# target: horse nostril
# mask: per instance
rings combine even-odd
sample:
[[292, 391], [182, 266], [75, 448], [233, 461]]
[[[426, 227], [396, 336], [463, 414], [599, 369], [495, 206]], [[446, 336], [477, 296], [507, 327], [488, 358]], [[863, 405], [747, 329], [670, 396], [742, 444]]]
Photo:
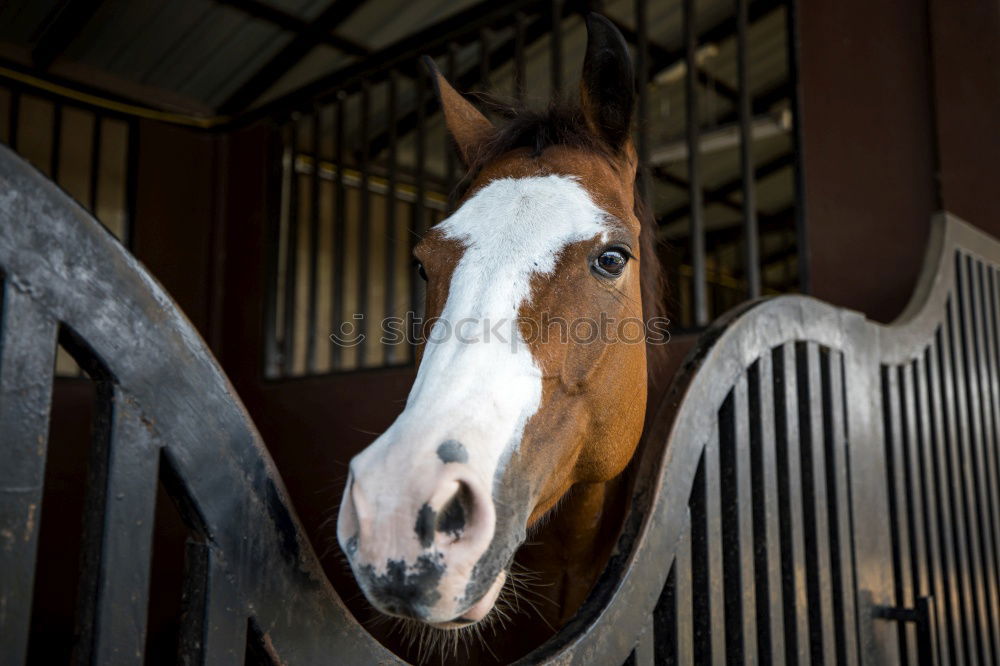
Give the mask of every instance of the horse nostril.
[[468, 520], [474, 509], [474, 501], [471, 489], [464, 482], [459, 482], [458, 490], [446, 503], [438, 514], [435, 528], [437, 532], [449, 535], [456, 541], [460, 538]]

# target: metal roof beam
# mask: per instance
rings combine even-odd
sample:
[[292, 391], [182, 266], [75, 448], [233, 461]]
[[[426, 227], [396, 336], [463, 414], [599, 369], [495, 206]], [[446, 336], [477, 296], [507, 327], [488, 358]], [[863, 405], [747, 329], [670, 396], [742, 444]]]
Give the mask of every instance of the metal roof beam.
[[102, 4], [102, 0], [62, 0], [51, 10], [36, 34], [35, 45], [31, 54], [34, 66], [40, 70], [46, 70], [54, 61], [80, 33]]
[[[329, 43], [328, 38], [335, 38], [343, 43], [335, 47], [351, 55], [368, 56], [370, 52], [362, 46], [351, 42], [350, 51], [342, 45], [347, 41], [335, 36], [331, 33], [359, 9], [365, 0], [335, 0], [332, 4], [317, 17], [311, 24], [303, 23], [308, 26], [308, 32], [296, 30], [297, 37], [257, 71], [223, 102], [219, 109], [219, 114], [228, 115], [238, 113], [248, 107], [309, 53], [317, 44], [315, 32], [325, 34], [323, 43]], [[236, 6], [263, 5], [254, 0], [216, 0], [225, 4]], [[279, 11], [268, 7], [273, 12]], [[301, 21], [296, 16], [294, 21]]]
[[315, 23], [311, 23], [289, 13], [257, 0], [215, 0], [220, 4], [227, 5], [256, 18], [272, 24], [284, 30], [295, 33], [299, 37], [313, 44], [325, 44], [349, 54], [359, 56], [365, 56], [371, 53], [369, 49], [355, 41], [335, 34], [329, 29], [324, 29], [319, 18]]

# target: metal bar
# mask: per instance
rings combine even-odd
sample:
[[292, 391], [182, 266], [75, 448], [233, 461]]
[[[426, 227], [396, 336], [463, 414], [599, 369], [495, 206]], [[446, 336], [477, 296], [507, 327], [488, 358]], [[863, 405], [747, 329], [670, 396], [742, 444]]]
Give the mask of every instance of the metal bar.
[[[409, 237], [409, 254], [412, 255], [418, 239], [425, 231], [426, 204], [425, 200], [426, 194], [425, 182], [426, 178], [425, 164], [426, 158], [425, 144], [426, 140], [426, 115], [425, 100], [427, 96], [427, 74], [421, 70], [415, 82], [417, 118], [416, 127], [416, 165], [415, 182], [416, 198], [411, 215], [411, 227]], [[422, 312], [422, 289], [415, 271], [410, 271], [410, 311], [416, 315]], [[410, 361], [416, 361], [416, 345], [410, 345]]]
[[481, 87], [485, 90], [490, 87], [490, 70], [491, 32], [489, 28], [485, 27], [480, 29], [479, 34], [479, 82]]
[[757, 643], [760, 663], [780, 665], [785, 663], [784, 625], [782, 595], [778, 481], [776, 465], [776, 443], [772, 359], [770, 354], [765, 354], [751, 365], [748, 371], [748, 407], [749, 411], [751, 484], [753, 489], [753, 551], [755, 560], [756, 590]]
[[551, 0], [552, 23], [550, 37], [550, 83], [553, 98], [561, 95], [562, 83], [562, 22], [564, 7], [564, 0]]
[[255, 0], [215, 0], [217, 3], [232, 7], [252, 17], [266, 22], [296, 35], [296, 40], [301, 40], [310, 47], [323, 44], [353, 56], [365, 57], [370, 54], [369, 49], [360, 43], [333, 33], [331, 24], [341, 24], [362, 2], [352, 0], [348, 3], [340, 2], [335, 3], [337, 13], [325, 12], [311, 22], [277, 8], [273, 5]]
[[[300, 34], [281, 50], [245, 82], [220, 105], [219, 114], [227, 115], [242, 111], [252, 103], [307, 55], [314, 47], [317, 42], [313, 39]], [[328, 35], [338, 26], [348, 19], [363, 4], [364, 0], [335, 0], [311, 24], [311, 30], [320, 31]], [[317, 97], [313, 94], [300, 97], [303, 101]], [[336, 85], [330, 88], [336, 90], [341, 87]], [[364, 48], [357, 44], [358, 49]], [[278, 110], [276, 105], [273, 110]]]
[[59, 102], [53, 103], [53, 111], [51, 133], [51, 140], [49, 160], [49, 176], [54, 182], [58, 183], [61, 158], [62, 138], [62, 115], [63, 105]]
[[[443, 133], [445, 144], [444, 148], [445, 162], [445, 182], [448, 189], [448, 211], [453, 210], [456, 196], [456, 168], [455, 149], [452, 137], [446, 128]], [[453, 81], [458, 74], [457, 63], [458, 45], [453, 43], [449, 45], [447, 59], [447, 73], [449, 81]], [[392, 144], [393, 138], [397, 134], [395, 124], [390, 129], [391, 136], [389, 140]]]
[[[396, 246], [403, 241], [397, 231], [397, 157], [397, 148], [398, 138], [395, 126], [398, 104], [398, 92], [399, 76], [395, 70], [389, 74], [387, 95], [387, 120], [390, 130], [390, 139], [388, 155], [388, 171], [386, 201], [386, 226], [385, 265], [385, 317], [396, 317], [396, 293], [395, 286], [396, 264]], [[386, 362], [391, 363], [396, 351], [396, 346], [386, 348]]]
[[[904, 479], [904, 468], [902, 452], [902, 432], [900, 408], [899, 376], [895, 369], [882, 366], [882, 383], [885, 432], [885, 443], [890, 519], [892, 527], [892, 550], [894, 585], [894, 605], [900, 607], [912, 606], [913, 598], [911, 585], [908, 523], [905, 518], [908, 513]], [[901, 663], [907, 663], [911, 655], [915, 655], [915, 646], [912, 635], [908, 638], [906, 625], [897, 624], [897, 634]]]
[[830, 576], [830, 552], [828, 510], [825, 467], [823, 451], [823, 417], [821, 399], [822, 394], [818, 346], [813, 342], [798, 342], [796, 348], [799, 394], [799, 421], [802, 440], [800, 451], [803, 483], [806, 557], [812, 656], [814, 663], [835, 663], [832, 597], [832, 586]]
[[282, 372], [286, 377], [294, 373], [294, 352], [295, 314], [297, 283], [297, 263], [299, 239], [299, 176], [295, 168], [298, 156], [298, 117], [293, 117], [290, 122], [288, 142], [291, 158], [290, 166], [291, 172], [288, 200], [288, 222], [287, 226], [284, 294], [282, 350]]
[[827, 480], [830, 508], [831, 563], [833, 580], [834, 619], [838, 629], [837, 644], [838, 663], [853, 666], [859, 662], [858, 625], [855, 594], [857, 587], [853, 549], [853, 517], [851, 512], [850, 475], [846, 426], [847, 402], [844, 378], [844, 361], [842, 352], [824, 350], [821, 357], [823, 375], [824, 432]]
[[[709, 318], [707, 295], [707, 286], [701, 161], [700, 157], [698, 92], [695, 72], [693, 66], [689, 66], [685, 71], [686, 135], [688, 150], [689, 208], [692, 264], [693, 272], [692, 279], [694, 314], [694, 325], [698, 327], [708, 326]], [[695, 0], [683, 0], [683, 24], [686, 60], [691, 65], [696, 64], [697, 36], [696, 29]]]
[[700, 664], [725, 664], [725, 634], [720, 502], [720, 489], [718, 427], [714, 424], [708, 436], [694, 480], [690, 504], [692, 519], [692, 580], [694, 627], [694, 662]]
[[692, 520], [690, 508], [684, 516], [684, 525], [677, 545], [674, 568], [677, 572], [676, 602], [675, 607], [677, 644], [673, 646], [677, 664], [690, 663], [691, 659], [695, 652], [694, 645], [695, 641], [694, 636], [695, 624], [693, 612], [694, 608], [694, 594], [692, 584], [693, 579], [692, 566]]
[[127, 154], [126, 159], [127, 163], [126, 184], [126, 204], [123, 245], [132, 250], [135, 242], [137, 217], [139, 158], [139, 141], [140, 123], [134, 119], [128, 122]]
[[681, 610], [678, 605], [678, 576], [690, 575], [690, 570], [678, 572], [679, 553], [682, 545], [678, 543], [673, 564], [671, 566], [664, 586], [653, 612], [652, 621], [654, 636], [654, 649], [653, 662], [659, 664], [676, 664], [678, 660], [677, 647], [678, 617]]
[[984, 436], [980, 398], [984, 390], [979, 377], [979, 344], [974, 303], [978, 300], [975, 280], [972, 279], [972, 257], [958, 253], [955, 258], [957, 307], [958, 323], [961, 336], [959, 345], [960, 357], [956, 367], [961, 367], [964, 380], [959, 392], [959, 401], [965, 403], [964, 409], [968, 468], [975, 493], [974, 504], [978, 527], [976, 531], [982, 565], [982, 601], [986, 611], [981, 616], [984, 647], [990, 662], [994, 661], [993, 655], [1000, 657], [997, 641], [1000, 636], [1000, 604], [997, 597], [997, 563], [991, 526], [995, 524], [994, 495], [991, 491]]
[[[360, 271], [357, 305], [359, 313], [366, 315], [369, 311], [369, 290], [371, 267], [371, 195], [369, 186], [370, 172], [370, 159], [368, 138], [370, 129], [370, 103], [371, 91], [369, 83], [365, 81], [362, 86], [361, 95], [361, 108], [360, 131], [361, 145], [359, 157], [360, 183], [359, 257]], [[370, 345], [362, 343], [358, 351], [358, 365], [365, 366], [371, 354]], [[367, 338], [367, 321], [363, 318], [357, 321], [358, 338], [362, 340]]]
[[719, 413], [720, 429], [720, 456], [722, 504], [721, 509], [724, 571], [726, 662], [731, 664], [757, 661], [756, 601], [752, 514], [754, 489], [751, 484], [749, 414], [747, 377], [744, 373], [737, 381]]
[[761, 293], [761, 280], [759, 260], [759, 244], [757, 222], [757, 206], [754, 173], [752, 122], [751, 89], [749, 77], [748, 32], [748, 0], [737, 0], [737, 49], [739, 92], [740, 152], [741, 172], [743, 183], [743, 191], [744, 259], [748, 298], [758, 298]]
[[651, 180], [649, 158], [650, 150], [649, 137], [648, 94], [649, 43], [647, 25], [647, 0], [635, 0], [634, 8], [636, 29], [636, 70], [637, 94], [636, 125], [639, 182], [641, 183], [641, 194], [649, 200], [654, 194]]
[[14, 87], [10, 89], [8, 124], [7, 131], [8, 145], [12, 150], [17, 151], [17, 136], [19, 127], [20, 105], [21, 92], [19, 88]]
[[101, 151], [103, 118], [100, 114], [94, 113], [92, 126], [88, 200], [88, 204], [92, 214], [97, 218], [100, 175], [101, 169]]
[[[3, 434], [4, 463], [0, 467], [0, 593], [4, 610], [0, 615], [0, 643], [10, 664], [26, 663], [41, 511], [56, 349], [57, 322], [39, 308], [25, 292], [7, 280], [0, 283], [2, 294], [0, 313], [0, 430]], [[58, 513], [58, 506], [49, 508]]]
[[[338, 177], [335, 182], [335, 204], [333, 224], [333, 247], [332, 323], [338, 334], [344, 332], [341, 328], [344, 322], [345, 260], [346, 225], [346, 189], [343, 177]], [[338, 175], [342, 172], [345, 162], [345, 118], [346, 108], [344, 97], [339, 97], [335, 103], [335, 136], [334, 159]], [[331, 336], [331, 364], [333, 368], [340, 368], [342, 364], [342, 348], [337, 342], [335, 338]]]
[[[989, 269], [983, 262], [976, 262], [976, 276], [978, 299], [977, 304], [981, 329], [981, 342], [980, 363], [981, 381], [984, 388], [984, 401], [983, 412], [984, 426], [989, 433], [986, 439], [987, 461], [995, 511], [1000, 507], [1000, 499], [997, 495], [1000, 491], [1000, 452], [996, 447], [1000, 439], [1000, 380], [997, 375], [1000, 370], [1000, 361], [997, 357], [997, 344], [995, 324], [993, 320], [994, 310], [989, 299], [986, 274]], [[996, 522], [1000, 517], [994, 513], [991, 528], [995, 542], [994, 551], [1000, 556], [1000, 530]]]
[[943, 335], [940, 352], [942, 360], [941, 374], [944, 379], [944, 402], [948, 428], [945, 448], [950, 454], [951, 489], [953, 493], [953, 503], [956, 513], [955, 520], [960, 529], [961, 566], [956, 569], [963, 575], [965, 605], [962, 625], [968, 642], [967, 659], [970, 664], [979, 663], [988, 664], [983, 659], [980, 640], [980, 608], [978, 593], [982, 588], [976, 567], [976, 553], [978, 548], [973, 530], [970, 506], [970, 485], [965, 467], [962, 443], [963, 438], [959, 421], [962, 411], [958, 406], [958, 395], [960, 387], [953, 346], [955, 333], [953, 304], [950, 300], [946, 305], [945, 321], [942, 327]]
[[514, 95], [518, 101], [523, 101], [525, 96], [526, 86], [525, 32], [527, 20], [525, 14], [519, 11], [515, 13], [514, 18], [515, 34], [514, 57]]
[[306, 319], [306, 374], [314, 374], [316, 369], [317, 301], [318, 273], [319, 269], [320, 188], [321, 130], [321, 107], [318, 105], [314, 107], [312, 118], [312, 151], [313, 165], [310, 182], [310, 217], [308, 243], [309, 260], [307, 293], [308, 297]]
[[88, 510], [84, 541], [86, 549], [82, 577], [90, 580], [85, 585], [94, 592], [93, 597], [81, 599], [81, 604], [93, 606], [84, 610], [84, 617], [92, 621], [81, 624], [80, 663], [143, 664], [145, 642], [155, 508], [158, 476], [159, 450], [151, 429], [136, 403], [119, 388], [106, 384], [100, 392], [110, 400], [110, 420], [100, 419], [101, 426], [96, 431], [91, 465], [104, 468], [91, 471], [91, 478], [102, 482], [88, 486]]
[[266, 276], [264, 335], [265, 341], [265, 375], [268, 379], [280, 375], [280, 350], [278, 344], [278, 314], [277, 309], [280, 272], [282, 227], [287, 220], [285, 216], [287, 199], [286, 188], [294, 174], [294, 167], [290, 163], [285, 165], [285, 146], [281, 130], [273, 129], [268, 136], [269, 167], [268, 172], [270, 187], [268, 192], [266, 213], [270, 222], [268, 226]]
[[[927, 535], [929, 590], [936, 600], [934, 605], [936, 634], [935, 641], [937, 664], [949, 664], [954, 657], [954, 649], [951, 639], [953, 631], [950, 625], [951, 619], [948, 609], [951, 605], [951, 590], [949, 562], [953, 561], [950, 553], [946, 554], [939, 522], [944, 513], [940, 504], [942, 492], [937, 479], [933, 451], [939, 441], [933, 428], [934, 416], [931, 412], [929, 378], [927, 364], [927, 350], [913, 361], [913, 367], [916, 396], [917, 423], [916, 454], [919, 460], [920, 471], [923, 487], [923, 513], [926, 522], [925, 529]], [[942, 638], [941, 631], [945, 631], [947, 636]], [[947, 638], [948, 648], [947, 652], [944, 638]]]
[[[742, 212], [741, 204], [729, 201], [728, 197], [738, 191], [742, 185], [742, 178], [730, 181], [710, 190], [704, 191], [703, 200], [708, 203], [718, 203]], [[789, 153], [773, 159], [754, 170], [754, 180], [762, 180], [794, 164], [794, 155]], [[690, 210], [688, 206], [680, 206], [658, 217], [658, 224], [662, 226], [690, 215]], [[669, 178], [678, 184], [684, 183], [689, 189], [691, 186], [690, 181], [685, 181], [670, 173]], [[654, 174], [665, 179], [669, 173], [662, 170], [654, 170]]]
[[777, 462], [779, 513], [781, 532], [782, 590], [784, 615], [786, 663], [810, 663], [809, 604], [806, 582], [803, 506], [805, 500], [803, 496], [799, 447], [800, 437], [798, 410], [799, 390], [797, 384], [795, 351], [793, 343], [786, 343], [772, 352], [777, 443]]
[[900, 429], [899, 433], [901, 458], [898, 462], [902, 468], [907, 511], [905, 517], [909, 542], [902, 545], [908, 549], [908, 557], [910, 565], [910, 579], [908, 583], [913, 605], [922, 593], [928, 589], [926, 581], [926, 541], [921, 498], [925, 494], [920, 481], [914, 449], [916, 444], [915, 397], [911, 365], [896, 366], [900, 406]]
[[798, 262], [799, 291], [807, 295], [812, 291], [805, 194], [804, 156], [803, 152], [804, 146], [801, 111], [802, 110], [799, 65], [799, 55], [801, 51], [799, 40], [797, 0], [786, 0], [786, 36], [788, 71], [793, 122], [792, 134], [793, 140], [793, 153], [795, 157], [794, 184], [796, 215], [796, 244], [799, 249]]
[[247, 638], [247, 620], [242, 611], [242, 605], [225, 573], [220, 553], [205, 543], [191, 541], [187, 543], [179, 648], [179, 662], [185, 666], [236, 666], [246, 663], [245, 654]]

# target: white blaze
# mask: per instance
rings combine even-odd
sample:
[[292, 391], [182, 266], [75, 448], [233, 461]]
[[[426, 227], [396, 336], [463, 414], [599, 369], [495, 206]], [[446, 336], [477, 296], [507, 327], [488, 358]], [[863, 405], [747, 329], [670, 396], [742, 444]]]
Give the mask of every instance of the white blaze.
[[[521, 338], [515, 318], [530, 294], [531, 281], [536, 275], [552, 273], [561, 252], [570, 244], [607, 234], [609, 216], [594, 203], [585, 189], [573, 177], [551, 176], [495, 180], [478, 191], [455, 213], [436, 227], [447, 238], [460, 242], [465, 250], [453, 273], [445, 306], [427, 341], [419, 371], [403, 412], [388, 430], [354, 460], [352, 470], [362, 480], [368, 500], [382, 520], [394, 514], [411, 524], [415, 509], [427, 500], [433, 488], [424, 486], [440, 475], [442, 464], [435, 452], [444, 440], [459, 440], [468, 452], [468, 466], [483, 488], [491, 492], [498, 469], [519, 443], [526, 423], [539, 407], [542, 394], [542, 373], [527, 344]], [[390, 543], [368, 544], [371, 557], [391, 552], [393, 558], [413, 562], [421, 551], [412, 530], [404, 529], [379, 537]], [[379, 572], [385, 565], [384, 561], [369, 561]]]

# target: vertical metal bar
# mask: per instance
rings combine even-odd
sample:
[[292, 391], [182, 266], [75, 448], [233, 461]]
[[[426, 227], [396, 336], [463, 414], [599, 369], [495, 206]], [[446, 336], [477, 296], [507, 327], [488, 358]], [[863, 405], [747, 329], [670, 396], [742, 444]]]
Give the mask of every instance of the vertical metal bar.
[[[336, 336], [344, 332], [341, 328], [344, 322], [345, 241], [346, 237], [346, 189], [344, 180], [345, 150], [345, 117], [346, 107], [343, 94], [338, 94], [335, 106], [335, 136], [334, 157], [336, 174], [335, 179], [335, 204], [333, 224], [333, 241], [334, 245], [333, 258], [332, 312], [331, 321]], [[331, 367], [338, 370], [342, 364], [342, 348], [335, 337], [331, 337]]]
[[677, 664], [678, 622], [678, 576], [687, 574], [678, 571], [678, 562], [681, 545], [678, 541], [674, 561], [671, 566], [664, 586], [653, 612], [652, 623], [652, 628], [654, 632], [654, 647], [653, 662], [659, 664]]
[[916, 394], [917, 430], [914, 454], [919, 464], [919, 473], [923, 487], [922, 506], [925, 523], [927, 554], [928, 590], [935, 600], [933, 611], [936, 616], [935, 656], [938, 664], [947, 664], [951, 662], [944, 638], [940, 632], [947, 631], [949, 619], [946, 612], [949, 606], [948, 571], [948, 562], [943, 553], [939, 523], [941, 512], [939, 506], [940, 490], [935, 479], [931, 454], [935, 439], [931, 426], [928, 379], [925, 355], [920, 355], [913, 362], [913, 374]]
[[550, 81], [553, 97], [560, 97], [562, 86], [562, 21], [564, 5], [564, 0], [551, 0], [552, 24], [550, 36]]
[[921, 499], [923, 491], [918, 472], [916, 456], [914, 451], [916, 444], [915, 397], [911, 365], [905, 365], [894, 368], [898, 378], [898, 399], [900, 403], [900, 429], [899, 434], [901, 457], [897, 462], [902, 468], [906, 503], [906, 528], [909, 540], [901, 545], [908, 550], [910, 601], [908, 605], [915, 605], [918, 599], [926, 590], [926, 562], [924, 558], [926, 533], [924, 529]]
[[296, 312], [295, 314], [299, 225], [299, 177], [297, 168], [298, 156], [298, 116], [293, 116], [289, 122], [290, 167], [291, 177], [289, 188], [288, 217], [286, 247], [284, 294], [282, 350], [282, 372], [284, 376], [292, 376], [294, 369], [294, 343]]
[[994, 662], [994, 655], [1000, 656], [997, 641], [1000, 636], [1000, 602], [997, 597], [996, 560], [991, 527], [994, 521], [993, 497], [990, 491], [989, 465], [986, 460], [983, 426], [981, 418], [981, 396], [984, 392], [979, 378], [978, 345], [975, 306], [977, 299], [976, 283], [972, 278], [972, 257], [956, 253], [955, 263], [958, 306], [956, 310], [960, 335], [958, 347], [956, 367], [960, 367], [964, 378], [959, 391], [959, 402], [965, 405], [961, 408], [966, 433], [967, 467], [975, 494], [969, 506], [975, 506], [976, 530], [982, 567], [980, 571], [982, 590], [981, 602], [985, 609], [981, 614], [984, 648], [988, 661]]
[[179, 649], [179, 662], [184, 666], [235, 666], [244, 664], [247, 639], [247, 619], [242, 610], [242, 604], [236, 595], [232, 584], [226, 575], [221, 557], [218, 551], [206, 544], [198, 542], [188, 542], [185, 560], [185, 578], [183, 594]]
[[8, 124], [7, 132], [8, 140], [8, 145], [13, 151], [17, 151], [17, 135], [19, 127], [21, 93], [19, 88], [12, 88], [10, 94]]
[[766, 353], [748, 369], [751, 483], [753, 490], [753, 530], [756, 579], [756, 594], [757, 640], [760, 663], [780, 665], [785, 664], [784, 621], [783, 616], [778, 485], [775, 432], [772, 357]]
[[53, 107], [49, 168], [49, 175], [53, 182], [59, 183], [59, 174], [61, 157], [62, 139], [62, 116], [63, 106], [61, 102], [54, 102]]
[[649, 168], [649, 125], [648, 111], [649, 51], [647, 21], [647, 0], [635, 0], [635, 18], [637, 42], [637, 61], [636, 76], [637, 98], [637, 125], [636, 129], [639, 166], [639, 178], [641, 185], [641, 194], [649, 200], [653, 195], [653, 191]]
[[694, 634], [692, 572], [692, 522], [690, 508], [685, 515], [684, 525], [678, 543], [673, 567], [677, 574], [675, 579], [677, 584], [675, 609], [676, 621], [676, 635], [677, 641], [673, 651], [677, 658], [675, 663], [680, 664], [690, 663], [694, 652]]
[[126, 156], [126, 202], [123, 244], [130, 249], [134, 248], [137, 220], [137, 209], [139, 146], [140, 123], [135, 119], [128, 121]]
[[282, 250], [281, 241], [286, 220], [287, 188], [290, 183], [290, 169], [285, 161], [286, 151], [283, 128], [274, 128], [268, 135], [268, 153], [269, 159], [267, 205], [266, 215], [268, 220], [266, 281], [264, 335], [265, 339], [265, 374], [267, 378], [277, 377], [280, 373], [281, 361], [278, 343], [278, 296]]
[[806, 557], [813, 662], [831, 664], [836, 662], [834, 640], [828, 511], [823, 436], [822, 390], [818, 346], [815, 342], [796, 343], [799, 390], [799, 419], [802, 442], [800, 450], [803, 480]]
[[479, 32], [480, 55], [479, 68], [479, 74], [480, 86], [485, 90], [490, 87], [490, 75], [491, 67], [490, 63], [491, 43], [491, 34], [489, 28], [482, 28]]
[[722, 528], [720, 506], [719, 439], [718, 425], [716, 421], [708, 436], [696, 474], [690, 504], [692, 519], [692, 560], [694, 565], [692, 574], [694, 629], [694, 662], [700, 664], [725, 664], [726, 655], [724, 609], [722, 548], [721, 537]]
[[[911, 586], [908, 524], [906, 520], [907, 510], [902, 452], [902, 440], [898, 374], [894, 368], [882, 366], [882, 383], [885, 432], [885, 448], [890, 518], [892, 528], [892, 552], [895, 600], [893, 606], [904, 608], [912, 605], [913, 598]], [[899, 622], [897, 626], [897, 639], [902, 663], [907, 663], [916, 649], [912, 640], [907, 640], [909, 632], [905, 623]]]
[[[35, 305], [27, 294], [8, 282], [0, 284], [3, 294], [0, 311], [0, 430], [3, 434], [3, 463], [0, 467], [0, 597], [3, 601], [3, 610], [0, 614], [0, 644], [9, 664], [26, 663], [49, 426], [56, 348], [57, 323]], [[57, 512], [60, 507], [49, 507]]]
[[[371, 217], [370, 166], [370, 150], [369, 146], [370, 124], [369, 120], [371, 89], [369, 79], [362, 80], [361, 97], [361, 112], [360, 127], [361, 151], [359, 156], [360, 180], [360, 205], [359, 256], [360, 278], [358, 282], [358, 312], [363, 317], [357, 320], [358, 338], [364, 341], [367, 337], [367, 318], [369, 314], [369, 295], [368, 290], [371, 277]], [[366, 342], [359, 345], [358, 364], [363, 367], [368, 364], [371, 353], [371, 345]]]
[[777, 465], [779, 508], [781, 536], [782, 581], [786, 658], [787, 663], [810, 663], [809, 607], [806, 580], [803, 507], [806, 500], [803, 496], [800, 459], [800, 427], [798, 415], [799, 390], [797, 384], [794, 343], [786, 343], [772, 352], [777, 445]]
[[941, 367], [940, 371], [943, 384], [942, 398], [947, 426], [944, 450], [949, 453], [948, 466], [951, 477], [950, 489], [952, 493], [953, 517], [960, 554], [960, 566], [956, 567], [956, 573], [962, 575], [964, 605], [961, 625], [967, 642], [967, 664], [985, 663], [978, 641], [979, 630], [978, 593], [982, 588], [976, 574], [974, 536], [970, 533], [973, 529], [971, 522], [967, 492], [969, 486], [964, 469], [959, 420], [960, 411], [957, 407], [958, 382], [955, 377], [953, 346], [954, 328], [952, 324], [953, 303], [949, 300], [946, 306], [946, 318], [942, 327], [939, 351]]
[[526, 89], [526, 67], [525, 50], [526, 34], [525, 36], [527, 18], [524, 13], [519, 11], [515, 13], [514, 22], [515, 34], [514, 59], [515, 57], [514, 70], [514, 95], [518, 101], [523, 101]]
[[834, 611], [839, 633], [837, 640], [838, 663], [855, 666], [859, 659], [855, 590], [857, 586], [852, 544], [853, 530], [850, 491], [850, 476], [846, 427], [846, 399], [844, 381], [844, 360], [842, 352], [830, 351], [824, 353], [824, 414], [827, 484], [830, 499], [831, 541], [836, 547], [831, 551], [834, 592]]
[[725, 572], [725, 630], [727, 663], [756, 662], [757, 655], [756, 599], [752, 513], [754, 489], [751, 484], [749, 407], [747, 375], [743, 374], [737, 381], [719, 413], [720, 431], [720, 464], [721, 470], [723, 559]]
[[317, 296], [319, 261], [320, 194], [321, 124], [321, 107], [317, 104], [313, 106], [312, 123], [312, 169], [310, 181], [310, 220], [308, 240], [309, 261], [307, 294], [308, 292], [306, 335], [306, 374], [314, 374], [316, 370], [317, 305]]
[[152, 433], [137, 405], [117, 387], [107, 384], [104, 389], [110, 401], [110, 422], [104, 421], [96, 431], [92, 464], [102, 468], [92, 477], [103, 482], [88, 486], [88, 507], [101, 507], [100, 511], [89, 512], [84, 541], [88, 548], [82, 576], [91, 580], [86, 586], [94, 592], [92, 597], [81, 599], [81, 603], [92, 607], [83, 611], [82, 635], [80, 647], [86, 657], [80, 663], [142, 664], [145, 642], [155, 508], [158, 474], [159, 450]]
[[694, 326], [705, 327], [709, 323], [705, 247], [705, 239], [700, 144], [697, 68], [697, 38], [695, 8], [695, 0], [683, 0], [683, 23], [686, 65], [685, 70], [686, 130], [690, 210], [690, 227], [693, 276]]
[[[398, 84], [399, 78], [397, 70], [391, 69], [387, 83], [387, 120], [389, 128], [388, 163], [386, 202], [385, 280], [385, 314], [387, 318], [396, 316], [395, 290], [396, 252], [397, 243], [403, 242], [397, 232], [397, 181], [398, 177], [397, 150], [398, 135], [396, 125], [398, 101]], [[390, 364], [395, 360], [397, 346], [386, 347], [385, 363]]]
[[737, 0], [737, 45], [739, 100], [740, 152], [743, 198], [744, 262], [748, 298], [758, 298], [761, 293], [761, 280], [757, 213], [756, 206], [755, 173], [752, 146], [753, 140], [751, 90], [749, 75], [748, 30], [748, 10], [749, 0]]
[[88, 202], [91, 213], [97, 217], [100, 175], [102, 131], [103, 119], [101, 114], [95, 112], [93, 115], [93, 122], [91, 140], [91, 146]]
[[[416, 92], [417, 124], [415, 139], [416, 143], [415, 188], [416, 199], [412, 210], [412, 227], [409, 234], [410, 252], [411, 257], [418, 238], [427, 230], [426, 200], [426, 123], [427, 73], [421, 68], [416, 80]], [[422, 312], [422, 285], [414, 271], [410, 273], [410, 299], [412, 312], [418, 314]], [[415, 360], [416, 347], [411, 345], [410, 354], [411, 361]]]
[[[444, 134], [445, 176], [448, 198], [448, 211], [453, 210], [456, 196], [456, 162], [455, 147], [450, 132], [445, 128]], [[448, 48], [447, 67], [447, 74], [450, 81], [454, 81], [458, 73], [457, 66], [458, 44], [450, 43]]]
[[802, 108], [801, 97], [799, 58], [801, 52], [798, 28], [798, 0], [786, 0], [786, 39], [789, 85], [792, 108], [792, 127], [793, 153], [795, 157], [794, 180], [797, 257], [799, 279], [799, 288], [802, 293], [807, 294], [812, 292], [810, 257], [808, 237], [805, 192], [805, 186], [802, 121], [801, 112]]

